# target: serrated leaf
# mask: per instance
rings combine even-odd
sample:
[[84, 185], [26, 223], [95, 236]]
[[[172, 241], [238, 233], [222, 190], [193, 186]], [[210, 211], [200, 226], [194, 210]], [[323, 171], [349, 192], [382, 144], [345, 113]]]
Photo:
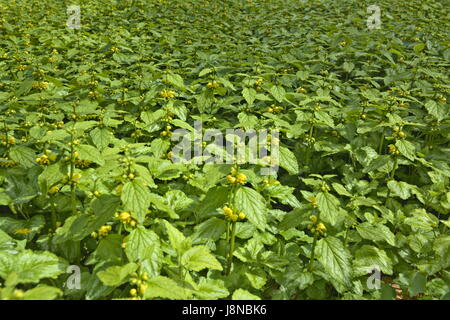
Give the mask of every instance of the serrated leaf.
[[393, 273], [392, 266], [392, 262], [384, 250], [378, 248], [374, 246], [364, 245], [356, 251], [355, 254], [355, 258], [353, 262], [355, 276], [360, 276], [374, 272], [373, 271], [372, 267], [376, 267], [379, 270], [386, 274], [390, 275]]
[[395, 236], [387, 226], [380, 224], [372, 225], [368, 222], [364, 222], [355, 227], [362, 238], [375, 241], [385, 241], [391, 245], [395, 247]]
[[181, 259], [182, 265], [189, 270], [196, 271], [200, 271], [207, 268], [208, 269], [217, 270], [221, 271], [222, 267], [218, 260], [211, 254], [209, 248], [205, 246], [197, 246], [190, 249], [184, 253]]
[[151, 258], [151, 254], [153, 250], [152, 247], [159, 251], [160, 245], [160, 241], [158, 236], [153, 230], [149, 230], [142, 226], [138, 226], [138, 227], [131, 231], [130, 234], [123, 240], [126, 244], [125, 251], [129, 261], [133, 262], [142, 261], [146, 259]]
[[298, 174], [299, 172], [299, 167], [297, 159], [292, 151], [291, 151], [287, 148], [280, 146], [279, 149], [279, 158], [280, 156], [279, 163], [280, 167], [284, 168], [286, 170], [291, 174]]
[[5, 251], [0, 251], [0, 277], [5, 279], [12, 273], [16, 273], [18, 277], [18, 283], [37, 283], [44, 278], [55, 278], [66, 270], [66, 264], [55, 255], [49, 252], [34, 252], [30, 250], [24, 250], [17, 254], [12, 254]]
[[23, 300], [54, 300], [59, 297], [63, 295], [63, 292], [59, 289], [55, 287], [44, 285], [40, 285], [32, 289], [28, 290], [24, 293]]
[[138, 269], [138, 265], [134, 263], [129, 263], [123, 266], [113, 266], [106, 269], [98, 272], [97, 275], [104, 285], [116, 287], [122, 284], [128, 280], [128, 276], [132, 273]]
[[321, 263], [324, 269], [328, 274], [332, 278], [344, 286], [350, 287], [351, 283], [352, 268], [351, 267], [351, 255], [339, 239], [331, 236], [317, 240], [316, 249], [317, 260]]
[[183, 300], [188, 299], [191, 295], [191, 290], [180, 286], [173, 280], [169, 278], [163, 276], [159, 276], [149, 279], [147, 282], [148, 287], [144, 294], [144, 299], [163, 298], [174, 300]]
[[125, 183], [122, 191], [121, 198], [122, 201], [126, 210], [130, 211], [132, 215], [138, 222], [142, 223], [144, 220], [151, 201], [150, 202], [151, 196], [150, 191], [142, 179], [137, 178], [132, 181]]
[[104, 165], [105, 161], [102, 156], [98, 149], [93, 146], [89, 145], [80, 145], [75, 148], [75, 149], [79, 154], [79, 158], [82, 160], [94, 162], [100, 165]]
[[246, 187], [240, 187], [236, 192], [234, 200], [234, 205], [237, 210], [242, 211], [246, 214], [248, 220], [260, 230], [264, 230], [267, 224], [266, 219], [267, 211], [264, 198], [256, 191], [250, 188]]
[[197, 286], [195, 293], [196, 296], [202, 299], [210, 300], [214, 300], [228, 297], [229, 293], [227, 289], [223, 280], [216, 280], [210, 279], [202, 278]]
[[338, 221], [339, 209], [339, 201], [336, 197], [331, 194], [327, 192], [319, 192], [316, 198], [318, 207], [321, 213], [321, 219], [333, 225]]
[[254, 101], [256, 97], [256, 92], [254, 89], [250, 88], [245, 88], [242, 90], [242, 94], [244, 98], [249, 105], [253, 104]]
[[112, 133], [106, 128], [96, 128], [90, 132], [90, 135], [94, 144], [100, 151], [104, 149], [108, 146], [112, 139]]
[[166, 78], [169, 83], [181, 89], [185, 89], [183, 78], [180, 75], [171, 73], [167, 75], [167, 78]]
[[412, 186], [405, 182], [401, 181], [390, 180], [387, 184], [388, 187], [392, 194], [392, 196], [397, 196], [404, 200], [410, 198], [411, 194], [411, 190]]
[[232, 300], [261, 300], [261, 298], [257, 296], [252, 294], [246, 290], [242, 289], [238, 289], [233, 293], [232, 298]]
[[449, 111], [449, 107], [448, 104], [444, 104], [438, 103], [432, 100], [429, 100], [429, 101], [424, 104], [426, 105], [424, 105], [427, 110], [429, 114], [436, 118], [438, 121], [442, 121], [447, 115]]
[[285, 89], [281, 86], [272, 86], [270, 90], [270, 92], [275, 99], [279, 102], [282, 102], [284, 99], [286, 94]]
[[415, 149], [414, 145], [410, 142], [405, 140], [397, 140], [396, 144], [395, 144], [398, 149], [402, 155], [409, 159], [409, 160], [414, 161], [415, 157]]
[[338, 183], [332, 183], [332, 185], [335, 190], [339, 195], [343, 195], [348, 197], [352, 197], [353, 195], [349, 192], [345, 188], [344, 186]]
[[16, 146], [10, 149], [9, 156], [11, 160], [13, 160], [26, 168], [30, 168], [34, 166], [36, 164], [35, 159], [36, 158], [34, 150], [30, 148], [23, 146]]
[[164, 220], [163, 221], [163, 222], [166, 228], [172, 248], [176, 250], [179, 255], [182, 255], [185, 251], [189, 249], [190, 245], [190, 243], [189, 239], [184, 236], [182, 232], [181, 232], [170, 223], [168, 221]]

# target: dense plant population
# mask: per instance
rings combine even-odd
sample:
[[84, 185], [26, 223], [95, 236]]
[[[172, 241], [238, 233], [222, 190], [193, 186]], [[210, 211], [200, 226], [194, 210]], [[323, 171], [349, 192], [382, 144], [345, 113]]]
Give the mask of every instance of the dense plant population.
[[[450, 298], [450, 228], [448, 77], [450, 50], [448, 16], [445, 0], [376, 1], [381, 10], [381, 28], [369, 30], [366, 23], [370, 1], [253, 0], [80, 1], [82, 29], [66, 28], [67, 6], [78, 3], [44, 0], [16, 1], [0, 0], [0, 298], [5, 299], [429, 299]], [[269, 177], [260, 175], [260, 164], [183, 164], [171, 162], [172, 134], [177, 128], [192, 130], [194, 121], [202, 121], [204, 129], [279, 129], [280, 171]], [[382, 280], [376, 287], [376, 268]]]

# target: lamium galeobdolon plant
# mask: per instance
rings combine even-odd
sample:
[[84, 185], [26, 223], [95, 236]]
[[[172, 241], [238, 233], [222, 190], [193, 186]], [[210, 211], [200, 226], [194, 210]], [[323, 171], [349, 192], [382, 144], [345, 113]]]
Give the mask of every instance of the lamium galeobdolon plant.
[[[86, 1], [69, 11], [64, 2], [44, 0], [16, 1], [0, 0], [0, 295], [1, 299], [446, 299], [450, 298], [450, 223], [448, 66], [450, 55], [446, 12], [443, 1], [410, 1], [394, 3], [390, 1], [229, 1], [225, 4], [206, 0], [134, 1]], [[233, 161], [206, 161], [223, 153], [231, 139], [227, 129], [246, 133], [268, 131], [263, 148], [268, 152], [251, 163], [234, 158], [240, 151], [250, 149], [254, 141], [249, 134], [230, 155]], [[183, 137], [189, 142], [191, 161], [173, 161]], [[379, 8], [380, 23], [368, 25], [375, 5]], [[272, 153], [278, 152], [277, 162], [270, 163]], [[268, 163], [279, 168], [268, 172]]]

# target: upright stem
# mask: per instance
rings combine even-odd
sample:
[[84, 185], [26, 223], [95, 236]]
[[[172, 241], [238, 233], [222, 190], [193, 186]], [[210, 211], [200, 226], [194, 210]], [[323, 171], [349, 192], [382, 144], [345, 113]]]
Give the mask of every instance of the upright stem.
[[[320, 233], [316, 231], [314, 235], [314, 238], [311, 250], [311, 254], [309, 263], [308, 264], [308, 270], [311, 271], [312, 264], [314, 260], [315, 256], [315, 249], [317, 241], [319, 234]], [[319, 209], [317, 216], [317, 224], [320, 223], [320, 211]], [[315, 210], [314, 208], [314, 210], [313, 213]]]
[[75, 166], [74, 157], [74, 145], [73, 140], [74, 142], [73, 135], [73, 131], [71, 134], [71, 143], [70, 150], [71, 154], [70, 159], [70, 174], [69, 172], [70, 178], [71, 200], [72, 212], [73, 216], [76, 212], [76, 208], [75, 199], [76, 201], [75, 192], [75, 185], [73, 182], [73, 178]]
[[235, 245], [235, 238], [236, 226], [236, 222], [232, 222], [231, 239], [229, 252], [227, 270], [226, 275], [229, 275], [231, 270], [232, 264], [233, 256]]
[[379, 147], [378, 153], [381, 154], [382, 154], [382, 150], [384, 149], [382, 149], [384, 141], [386, 129], [385, 127], [383, 130], [383, 132], [381, 136]]
[[[393, 180], [394, 178], [398, 163], [398, 158], [399, 157], [395, 156], [394, 161], [394, 165], [390, 175], [390, 179], [388, 180]], [[386, 198], [386, 202], [385, 202], [386, 204], [390, 196], [390, 189], [388, 189], [387, 197]]]

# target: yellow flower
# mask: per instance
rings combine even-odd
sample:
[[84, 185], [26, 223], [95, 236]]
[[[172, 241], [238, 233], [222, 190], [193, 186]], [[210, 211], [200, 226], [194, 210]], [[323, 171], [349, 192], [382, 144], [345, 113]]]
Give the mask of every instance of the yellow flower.
[[224, 211], [224, 215], [227, 217], [229, 217], [233, 214], [233, 210], [230, 208], [226, 206], [221, 209]]
[[247, 180], [247, 176], [245, 174], [241, 173], [240, 173], [238, 174], [237, 174], [236, 178], [236, 182], [240, 183], [241, 184], [245, 184]]
[[213, 89], [218, 88], [220, 86], [218, 82], [214, 80], [212, 81], [211, 81], [207, 83], [207, 87]]
[[317, 202], [315, 197], [313, 196], [309, 197], [307, 199], [309, 202], [311, 206], [315, 207], [317, 206]]
[[230, 175], [227, 175], [226, 178], [229, 183], [234, 183], [236, 182], [236, 178]]
[[166, 98], [174, 98], [175, 96], [175, 91], [171, 90], [163, 89], [159, 94], [161, 97]]
[[48, 192], [50, 194], [54, 194], [58, 192], [59, 192], [60, 188], [60, 187], [56, 185], [52, 187], [51, 187]]
[[22, 229], [18, 229], [13, 233], [16, 234], [20, 234], [24, 235], [28, 234], [32, 232], [32, 230], [27, 228], [20, 228]]
[[101, 229], [98, 230], [98, 234], [100, 237], [104, 237], [108, 235], [109, 231], [111, 231], [112, 227], [109, 225], [105, 225], [99, 228]]
[[326, 228], [324, 224], [323, 223], [319, 223], [316, 228], [316, 232], [317, 231], [320, 233], [324, 233], [326, 230]]

